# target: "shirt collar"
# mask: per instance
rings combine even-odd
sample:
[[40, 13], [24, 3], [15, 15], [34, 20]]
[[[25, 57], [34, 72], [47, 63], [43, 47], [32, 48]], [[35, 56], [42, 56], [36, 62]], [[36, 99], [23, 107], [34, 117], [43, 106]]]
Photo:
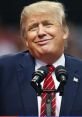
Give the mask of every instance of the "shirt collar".
[[[55, 68], [60, 65], [65, 66], [65, 57], [63, 53], [60, 58], [55, 62], [54, 61], [53, 65]], [[36, 62], [35, 66], [35, 70], [36, 70], [42, 66], [45, 66], [47, 64], [43, 62], [37, 59], [36, 58], [35, 64]]]

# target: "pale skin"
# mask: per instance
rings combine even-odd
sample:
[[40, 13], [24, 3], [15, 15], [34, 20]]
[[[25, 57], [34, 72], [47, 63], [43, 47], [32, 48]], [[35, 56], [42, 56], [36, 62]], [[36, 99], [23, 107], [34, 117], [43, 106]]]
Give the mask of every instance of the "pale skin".
[[28, 18], [27, 17], [26, 28], [26, 38], [25, 40], [30, 52], [35, 58], [40, 60], [48, 64], [52, 64], [54, 62], [61, 56], [64, 51], [64, 42], [67, 38], [68, 36], [68, 32], [64, 30], [62, 25], [57, 21], [56, 22], [54, 14], [44, 13], [35, 13], [31, 15], [30, 14]]

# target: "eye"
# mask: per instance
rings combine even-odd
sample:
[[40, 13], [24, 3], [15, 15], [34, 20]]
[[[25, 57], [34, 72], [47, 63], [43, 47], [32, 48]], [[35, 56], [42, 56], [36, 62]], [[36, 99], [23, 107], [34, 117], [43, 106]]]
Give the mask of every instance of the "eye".
[[53, 26], [53, 24], [48, 22], [45, 22], [43, 25], [48, 28], [51, 28], [49, 27]]
[[54, 24], [46, 24], [46, 27], [49, 28]]
[[29, 26], [28, 31], [36, 31], [38, 29], [38, 25], [36, 24], [32, 24], [34, 25]]
[[36, 31], [38, 27], [33, 27], [29, 28], [28, 32], [29, 31]]

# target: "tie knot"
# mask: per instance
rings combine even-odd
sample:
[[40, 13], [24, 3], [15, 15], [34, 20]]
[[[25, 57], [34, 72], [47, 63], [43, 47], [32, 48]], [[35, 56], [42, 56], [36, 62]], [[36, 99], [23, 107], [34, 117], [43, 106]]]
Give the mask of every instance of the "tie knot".
[[55, 69], [53, 65], [49, 65], [48, 68], [49, 68], [49, 72], [53, 72]]

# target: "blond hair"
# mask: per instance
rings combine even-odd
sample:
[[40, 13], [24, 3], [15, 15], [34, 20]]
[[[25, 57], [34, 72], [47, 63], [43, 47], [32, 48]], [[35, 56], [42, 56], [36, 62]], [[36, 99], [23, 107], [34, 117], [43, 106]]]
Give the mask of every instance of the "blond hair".
[[24, 7], [24, 8], [21, 14], [21, 18], [20, 23], [22, 35], [24, 36], [26, 26], [26, 22], [30, 14], [31, 15], [35, 13], [41, 13], [39, 12], [43, 13], [47, 12], [53, 14], [55, 14], [57, 20], [61, 25], [66, 26], [66, 22], [65, 17], [64, 7], [62, 3], [49, 1], [41, 1], [34, 3]]

